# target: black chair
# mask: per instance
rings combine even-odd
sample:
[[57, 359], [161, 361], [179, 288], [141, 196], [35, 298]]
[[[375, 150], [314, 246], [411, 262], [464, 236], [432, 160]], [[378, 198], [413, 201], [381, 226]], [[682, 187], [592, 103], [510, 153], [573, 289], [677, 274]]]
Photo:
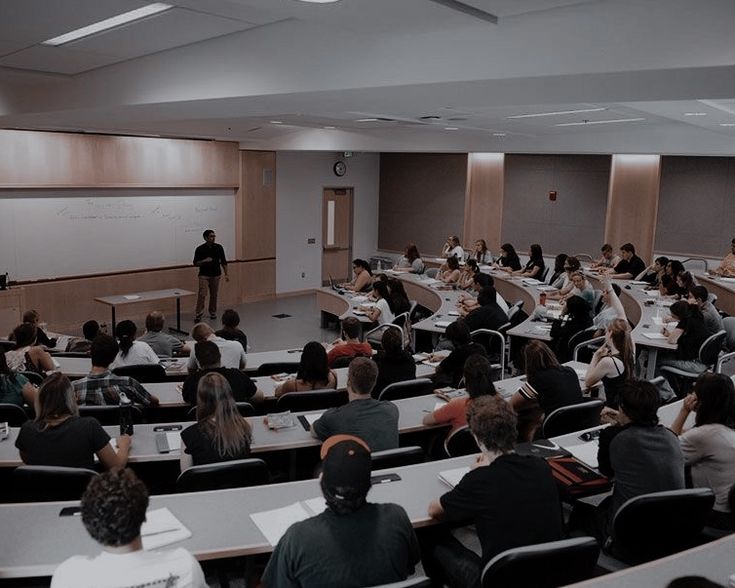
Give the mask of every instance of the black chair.
[[422, 463], [425, 461], [425, 455], [423, 449], [418, 446], [408, 446], [399, 448], [380, 451], [371, 453], [372, 466], [372, 470], [388, 469]]
[[581, 361], [588, 364], [591, 360], [593, 354], [605, 341], [605, 335], [588, 339], [577, 344], [573, 349], [573, 353], [572, 357], [573, 361]]
[[505, 551], [492, 558], [484, 567], [481, 577], [482, 588], [556, 588], [587, 579], [593, 576], [600, 549], [595, 539], [591, 537], [579, 537], [551, 542], [514, 548]]
[[591, 428], [600, 425], [600, 414], [605, 403], [602, 400], [597, 399], [584, 402], [565, 406], [558, 408], [545, 417], [542, 427], [541, 436], [547, 439], [573, 432]]
[[0, 352], [5, 352], [13, 350], [17, 347], [14, 341], [12, 341], [5, 339], [0, 339]]
[[735, 351], [727, 353], [719, 357], [716, 365], [715, 372], [720, 374], [724, 374], [730, 376], [735, 376]]
[[385, 387], [377, 399], [389, 401], [428, 395], [433, 393], [434, 384], [429, 378], [419, 378], [418, 379], [396, 382]]
[[[120, 409], [119, 405], [79, 405], [79, 416], [86, 417], [93, 417], [102, 425], [116, 425], [120, 423]], [[139, 424], [143, 422], [143, 415], [141, 409], [137, 406], [133, 405], [131, 411], [134, 424]]]
[[364, 334], [364, 341], [370, 343], [373, 348], [382, 349], [382, 338], [383, 334], [387, 329], [392, 328], [400, 330], [404, 346], [407, 347], [410, 342], [410, 310], [395, 316], [391, 323], [384, 323], [370, 330]]
[[178, 493], [217, 490], [232, 488], [239, 488], [267, 484], [270, 480], [269, 472], [266, 464], [262, 459], [251, 458], [189, 467], [180, 474], [176, 482], [176, 489]]
[[593, 338], [597, 330], [597, 327], [591, 326], [576, 333], [571, 336], [568, 341], [567, 346], [568, 353], [567, 357], [573, 357], [574, 352], [577, 347]]
[[433, 585], [431, 580], [424, 576], [419, 576], [417, 577], [409, 578], [403, 581], [380, 585], [375, 585], [365, 588], [431, 588]]
[[348, 367], [352, 360], [360, 356], [343, 356], [338, 358], [333, 362], [332, 367], [334, 369], [344, 368]]
[[[506, 351], [506, 344], [505, 335], [499, 331], [488, 329], [478, 329], [471, 332], [472, 341], [481, 345], [486, 351], [493, 362], [492, 367], [495, 370], [500, 370], [500, 379], [504, 379], [505, 375]], [[497, 358], [499, 363], [495, 362]]]
[[603, 549], [614, 557], [629, 565], [635, 565], [667, 556], [692, 547], [700, 543], [700, 536], [715, 500], [714, 494], [710, 488], [694, 488], [645, 494], [634, 498], [623, 504], [613, 518], [611, 535]]
[[90, 353], [86, 352], [57, 351], [50, 350], [49, 353], [54, 357], [80, 358], [86, 358], [90, 357]]
[[24, 502], [38, 502], [72, 500], [79, 500], [86, 488], [90, 480], [99, 474], [95, 471], [83, 468], [44, 466], [24, 466], [16, 467], [12, 474], [11, 481], [16, 500]]
[[24, 376], [30, 383], [34, 385], [39, 386], [43, 383], [44, 377], [43, 375], [36, 372], [30, 371], [19, 371], [18, 374]]
[[165, 369], [161, 364], [141, 364], [139, 365], [122, 366], [112, 370], [115, 375], [131, 377], [140, 383], [155, 383], [168, 381]]
[[29, 417], [23, 408], [15, 404], [7, 403], [0, 403], [0, 422], [7, 422], [10, 427], [19, 427], [24, 423], [29, 420]]
[[444, 442], [444, 448], [445, 452], [448, 457], [457, 457], [467, 455], [478, 454], [480, 450], [467, 424], [449, 434]]
[[299, 362], [274, 362], [270, 363], [264, 363], [259, 366], [255, 373], [255, 377], [268, 376], [283, 373], [297, 373], [299, 366]]
[[276, 411], [280, 412], [289, 410], [293, 412], [299, 412], [315, 410], [321, 410], [346, 404], [348, 401], [348, 395], [346, 390], [330, 390], [321, 390], [286, 393], [277, 400], [276, 407]]
[[695, 380], [706, 370], [712, 370], [718, 361], [720, 352], [725, 344], [727, 334], [725, 330], [721, 330], [707, 338], [700, 347], [698, 356], [698, 360], [705, 368], [705, 370], [699, 371], [688, 371], [672, 366], [661, 366], [659, 370], [685, 380]]
[[[242, 417], [247, 417], [255, 415], [255, 409], [251, 403], [247, 402], [236, 402], [236, 404], [238, 411]], [[197, 407], [193, 406], [187, 413], [187, 420], [196, 420], [196, 411]]]

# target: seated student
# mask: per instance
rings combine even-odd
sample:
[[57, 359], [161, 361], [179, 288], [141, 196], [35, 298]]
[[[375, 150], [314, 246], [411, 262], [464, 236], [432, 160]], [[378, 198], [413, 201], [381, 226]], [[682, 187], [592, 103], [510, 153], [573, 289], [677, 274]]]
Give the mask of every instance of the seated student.
[[[477, 273], [473, 278], [472, 290], [470, 294], [464, 293], [460, 293], [457, 304], [461, 314], [465, 315], [470, 311], [479, 306], [477, 299], [472, 294], [473, 291], [477, 296], [481, 290], [488, 286], [494, 287], [494, 278], [488, 274], [482, 273]], [[507, 303], [500, 294], [496, 292], [496, 301], [498, 305], [507, 315], [509, 308]]]
[[394, 267], [394, 271], [419, 274], [423, 274], [425, 270], [425, 266], [416, 245], [413, 243], [409, 243], [406, 247], [404, 254]]
[[398, 409], [393, 403], [386, 401], [378, 401], [370, 396], [376, 382], [378, 373], [377, 365], [370, 359], [361, 357], [353, 359], [348, 369], [347, 389], [349, 398], [348, 405], [328, 409], [312, 424], [311, 431], [313, 436], [323, 441], [335, 434], [345, 434], [358, 436], [365, 441], [372, 452], [398, 448]]
[[467, 393], [467, 397], [455, 398], [424, 416], [423, 425], [430, 426], [439, 424], [450, 423], [452, 427], [451, 432], [467, 424], [467, 409], [471, 402], [482, 396], [488, 395], [493, 396], [497, 394], [492, 378], [493, 370], [492, 365], [486, 357], [479, 355], [472, 355], [466, 360], [463, 370], [465, 388]]
[[110, 437], [94, 417], [79, 417], [74, 390], [68, 378], [60, 373], [54, 373], [46, 378], [39, 389], [35, 404], [36, 418], [23, 424], [15, 443], [20, 452], [21, 459], [28, 465], [38, 465], [72, 467], [94, 469], [94, 454], [105, 468], [124, 467], [127, 461], [131, 439], [130, 435], [121, 435], [117, 441], [117, 452], [109, 443]]
[[573, 288], [565, 295], [564, 299], [573, 296], [577, 296], [583, 299], [589, 306], [591, 310], [596, 296], [593, 287], [581, 272], [577, 271], [572, 273], [570, 277]]
[[579, 332], [591, 326], [592, 320], [590, 317], [590, 308], [586, 301], [578, 296], [571, 296], [565, 300], [564, 304], [562, 317], [553, 321], [550, 333], [552, 339], [551, 344], [560, 362], [570, 361], [572, 352], [569, 348], [569, 342], [572, 337]]
[[384, 331], [381, 340], [381, 350], [374, 358], [375, 362], [378, 367], [378, 377], [372, 392], [372, 396], [377, 399], [382, 391], [389, 385], [397, 382], [416, 379], [416, 364], [410, 351], [404, 349], [402, 335], [397, 329], [389, 328]]
[[449, 236], [442, 249], [441, 256], [447, 258], [454, 257], [458, 260], [464, 260], [464, 251], [460, 244], [459, 238], [454, 235]]
[[89, 320], [82, 325], [83, 338], [75, 337], [70, 343], [67, 349], [69, 352], [82, 353], [90, 353], [92, 342], [97, 335], [101, 333], [99, 323], [95, 320]]
[[613, 253], [613, 248], [611, 244], [606, 243], [601, 248], [601, 257], [593, 262], [590, 269], [598, 269], [613, 268], [620, 262], [621, 258]]
[[608, 281], [602, 281], [603, 288], [601, 297], [602, 307], [598, 313], [593, 318], [593, 325], [598, 329], [595, 336], [600, 336], [611, 322], [616, 319], [627, 320], [625, 310], [619, 298], [622, 289], [616, 284], [612, 284]]
[[469, 259], [461, 270], [460, 277], [458, 281], [458, 286], [463, 289], [466, 290], [471, 288], [474, 281], [474, 276], [480, 271], [477, 262], [473, 259]]
[[685, 271], [683, 264], [678, 260], [669, 260], [666, 266], [665, 271], [661, 278], [659, 285], [659, 290], [662, 296], [679, 296], [683, 294], [678, 283], [678, 276]]
[[496, 330], [508, 321], [507, 313], [497, 304], [497, 293], [491, 285], [482, 289], [478, 295], [477, 301], [480, 305], [464, 316], [464, 321], [470, 332], [480, 329], [485, 329]]
[[446, 268], [442, 270], [441, 268], [437, 278], [443, 282], [449, 284], [458, 284], [461, 276], [461, 272], [458, 259], [457, 257], [449, 256], [445, 264]]
[[[686, 397], [676, 418], [671, 426], [671, 430], [679, 436], [685, 464], [691, 468], [692, 486], [697, 487], [708, 487], [714, 491], [716, 499], [708, 524], [721, 528], [730, 529], [735, 528], [735, 519], [732, 514], [728, 498], [729, 492], [735, 483], [735, 389], [732, 379], [722, 374], [705, 373], [698, 378], [693, 392]], [[684, 431], [684, 425], [692, 410], [696, 413], [694, 428]]]
[[197, 402], [197, 389], [201, 378], [210, 373], [216, 373], [223, 376], [229, 384], [235, 401], [240, 402], [253, 402], [257, 403], [263, 401], [263, 392], [257, 388], [255, 383], [242, 371], [235, 369], [221, 367], [221, 357], [220, 350], [214, 342], [204, 341], [195, 345], [195, 353], [197, 362], [202, 368], [185, 379], [182, 386], [182, 396], [185, 402], [195, 406]]
[[[198, 381], [196, 401], [196, 415], [197, 423], [188, 427], [181, 432], [182, 440], [180, 466], [182, 471], [191, 466], [241, 459], [249, 457], [252, 434], [248, 421], [241, 416], [237, 408], [230, 385], [225, 377], [215, 372], [208, 372]], [[216, 345], [205, 342], [197, 345], [209, 345], [216, 349]]]
[[669, 262], [668, 258], [664, 256], [660, 256], [655, 259], [654, 263], [646, 268], [634, 278], [638, 281], [643, 281], [648, 283], [647, 289], [654, 289], [659, 287], [662, 277], [666, 271], [666, 267]]
[[395, 318], [395, 309], [393, 300], [388, 289], [387, 283], [376, 279], [372, 286], [372, 296], [376, 299], [375, 306], [360, 306], [361, 310], [365, 312], [369, 319], [380, 324], [392, 323]]
[[96, 556], [72, 556], [58, 566], [51, 580], [51, 588], [108, 588], [124, 586], [148, 586], [152, 587], [177, 586], [191, 588], [207, 588], [201, 567], [195, 558], [183, 548], [149, 551], [144, 550], [141, 538], [141, 528], [146, 519], [146, 514], [149, 504], [148, 490], [131, 469], [114, 469], [91, 480], [81, 500], [81, 520], [91, 538], [103, 547], [103, 552]]
[[607, 327], [605, 337], [605, 343], [595, 351], [592, 358], [585, 377], [586, 388], [591, 388], [602, 381], [607, 406], [617, 409], [621, 390], [623, 385], [634, 377], [634, 349], [630, 334], [630, 328], [628, 322], [622, 319], [615, 319]]
[[162, 331], [165, 324], [165, 317], [163, 313], [159, 311], [155, 311], [148, 314], [145, 321], [146, 331], [143, 336], [139, 337], [136, 341], [149, 345], [157, 356], [172, 357], [175, 353], [190, 352], [190, 349], [186, 346], [177, 338]]
[[705, 327], [710, 336], [724, 329], [723, 319], [717, 310], [709, 299], [709, 294], [707, 290], [704, 286], [699, 285], [690, 287], [688, 294], [688, 304], [697, 306], [701, 312], [703, 316]]
[[413, 574], [415, 565], [420, 559], [419, 545], [410, 521], [402, 507], [388, 503], [369, 503], [366, 499], [371, 486], [371, 464], [370, 449], [363, 440], [353, 436], [339, 435], [326, 441], [321, 447], [322, 469], [320, 484], [327, 506], [323, 513], [290, 526], [273, 551], [262, 578], [264, 588], [356, 588], [380, 585], [401, 581]]
[[532, 244], [528, 252], [529, 260], [521, 270], [514, 271], [513, 274], [529, 278], [533, 278], [541, 281], [546, 268], [541, 246], [538, 244]]
[[547, 282], [550, 286], [559, 289], [563, 286], [565, 273], [564, 264], [569, 256], [565, 253], [561, 253], [555, 256], [554, 266]]
[[14, 372], [27, 371], [43, 374], [55, 368], [53, 360], [47, 351], [36, 344], [37, 329], [32, 323], [23, 323], [15, 328], [13, 332], [16, 348], [6, 352], [6, 361], [10, 370]]
[[676, 279], [678, 290], [676, 295], [678, 299], [688, 299], [690, 289], [697, 285], [692, 274], [688, 271], [684, 271], [678, 274]]
[[558, 408], [582, 402], [583, 398], [578, 376], [574, 369], [560, 365], [551, 349], [543, 341], [531, 340], [523, 349], [526, 378], [526, 382], [510, 399], [511, 406], [519, 415], [523, 413], [523, 422], [522, 439], [531, 440], [542, 423], [544, 418]]
[[56, 348], [57, 338], [50, 338], [41, 327], [41, 318], [40, 313], [36, 310], [32, 309], [26, 311], [23, 313], [22, 322], [25, 323], [30, 324], [36, 327], [37, 339], [36, 344], [48, 348]]
[[735, 238], [733, 238], [731, 244], [731, 252], [725, 256], [718, 267], [710, 272], [712, 275], [728, 277], [735, 277]]
[[233, 309], [226, 309], [222, 315], [221, 320], [223, 328], [215, 332], [215, 335], [229, 341], [236, 341], [240, 343], [244, 351], [247, 352], [248, 348], [247, 337], [243, 331], [239, 329], [240, 317], [238, 313]]
[[[581, 264], [577, 258], [573, 256], [568, 256], [564, 262], [564, 266], [565, 273], [562, 278], [557, 279], [553, 286], [559, 289], [555, 292], [547, 292], [547, 299], [563, 299], [569, 294], [574, 287], [571, 277], [573, 273], [580, 272]], [[561, 279], [561, 284], [558, 283]]]
[[316, 341], [311, 341], [304, 346], [296, 376], [290, 378], [279, 385], [275, 390], [276, 398], [291, 392], [307, 391], [337, 388], [337, 375], [329, 368], [326, 350], [322, 344]]
[[73, 382], [73, 386], [79, 405], [102, 405], [119, 404], [120, 393], [123, 392], [135, 403], [157, 407], [159, 403], [158, 398], [150, 393], [131, 377], [114, 375], [110, 370], [109, 366], [117, 355], [119, 350], [117, 340], [107, 335], [101, 334], [96, 337], [92, 343], [91, 352], [91, 360], [92, 366], [89, 375]]
[[432, 377], [436, 388], [448, 386], [457, 387], [462, 377], [465, 362], [469, 356], [477, 353], [487, 357], [487, 352], [483, 346], [472, 341], [471, 333], [464, 319], [458, 319], [450, 324], [446, 329], [445, 334], [453, 349], [450, 354], [441, 361]]
[[479, 265], [490, 265], [493, 261], [492, 253], [488, 248], [485, 239], [479, 239], [475, 242], [473, 251], [470, 255], [470, 259], [474, 259]]
[[521, 265], [520, 260], [513, 245], [509, 243], [501, 244], [500, 255], [495, 263], [495, 267], [509, 271], [517, 271], [521, 269]]
[[622, 260], [610, 270], [608, 270], [612, 278], [621, 279], [632, 279], [644, 271], [646, 266], [642, 259], [635, 254], [635, 248], [633, 244], [629, 243], [624, 243], [620, 249]]
[[341, 358], [350, 358], [363, 356], [368, 357], [372, 357], [372, 348], [369, 343], [360, 341], [360, 336], [362, 328], [359, 320], [354, 317], [346, 317], [342, 322], [342, 333], [343, 337], [334, 341], [333, 346], [327, 354], [327, 359], [329, 367], [334, 367], [335, 362]]
[[5, 404], [14, 404], [22, 407], [24, 403], [30, 406], [34, 405], [36, 394], [36, 389], [25, 377], [10, 370], [5, 359], [5, 354], [0, 350], [0, 403]]
[[111, 365], [112, 369], [124, 366], [150, 364], [157, 364], [161, 362], [153, 350], [147, 343], [136, 341], [137, 327], [133, 321], [125, 320], [117, 324], [116, 329], [116, 334], [119, 344], [119, 351], [115, 359]]
[[507, 402], [496, 396], [482, 396], [469, 403], [467, 414], [468, 423], [482, 453], [471, 469], [454, 488], [429, 504], [428, 513], [433, 518], [452, 523], [461, 522], [474, 523], [482, 552], [481, 557], [461, 543], [448, 532], [428, 545], [423, 560], [428, 575], [453, 587], [478, 587], [481, 570], [493, 557], [511, 548], [563, 539], [563, 527], [560, 503], [555, 481], [545, 460], [534, 456], [522, 456], [514, 452], [516, 436], [516, 416]]
[[362, 259], [357, 258], [353, 260], [352, 265], [354, 276], [353, 281], [340, 284], [340, 287], [355, 292], [370, 292], [373, 276], [369, 263]]
[[[246, 357], [245, 352], [240, 343], [233, 341], [229, 341], [217, 336], [211, 326], [206, 323], [197, 323], [192, 329], [192, 337], [196, 343], [204, 341], [210, 341], [215, 343], [220, 350], [221, 356], [221, 363], [223, 367], [235, 369], [244, 369], [246, 366]], [[188, 361], [187, 368], [190, 374], [198, 370], [198, 366], [195, 354], [191, 354]]]
[[411, 304], [401, 280], [392, 277], [387, 280], [386, 283], [392, 304], [393, 313], [396, 315], [411, 311]]

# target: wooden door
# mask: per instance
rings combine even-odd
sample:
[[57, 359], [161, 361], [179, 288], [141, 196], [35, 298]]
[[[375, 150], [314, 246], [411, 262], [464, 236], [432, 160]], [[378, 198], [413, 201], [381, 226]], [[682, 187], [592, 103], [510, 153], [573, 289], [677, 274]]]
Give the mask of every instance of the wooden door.
[[323, 246], [322, 259], [322, 284], [328, 284], [330, 274], [336, 283], [349, 280], [351, 276], [353, 213], [353, 188], [325, 188], [323, 192], [323, 221], [322, 242]]

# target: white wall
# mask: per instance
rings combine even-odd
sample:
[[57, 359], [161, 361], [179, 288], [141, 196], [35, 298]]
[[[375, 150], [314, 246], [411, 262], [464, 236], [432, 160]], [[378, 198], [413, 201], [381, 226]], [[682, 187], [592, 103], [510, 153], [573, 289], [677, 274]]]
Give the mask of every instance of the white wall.
[[[276, 293], [321, 287], [322, 217], [322, 196], [324, 187], [354, 187], [353, 257], [368, 258], [376, 253], [378, 233], [379, 153], [357, 153], [347, 160], [347, 172], [341, 179], [334, 175], [332, 168], [337, 158], [336, 152], [285, 152], [277, 152], [276, 171], [277, 207], [277, 241], [276, 250], [277, 260]], [[309, 238], [315, 238], [315, 244], [306, 244]]]

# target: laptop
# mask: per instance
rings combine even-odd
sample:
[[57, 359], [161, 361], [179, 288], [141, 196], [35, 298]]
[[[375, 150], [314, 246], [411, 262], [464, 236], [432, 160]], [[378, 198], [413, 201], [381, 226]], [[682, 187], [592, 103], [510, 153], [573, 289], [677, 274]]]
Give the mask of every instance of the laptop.
[[331, 274], [328, 274], [329, 283], [331, 289], [340, 294], [344, 294], [344, 289], [340, 288], [335, 282], [332, 277]]

